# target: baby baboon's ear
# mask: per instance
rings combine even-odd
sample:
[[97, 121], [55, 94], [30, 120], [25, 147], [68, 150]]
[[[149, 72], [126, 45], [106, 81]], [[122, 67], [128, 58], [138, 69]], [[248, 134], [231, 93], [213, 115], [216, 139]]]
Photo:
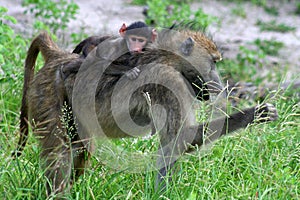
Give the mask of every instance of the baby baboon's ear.
[[189, 56], [191, 53], [193, 49], [194, 45], [194, 40], [190, 37], [187, 39], [181, 44], [180, 49], [181, 53], [186, 56]]

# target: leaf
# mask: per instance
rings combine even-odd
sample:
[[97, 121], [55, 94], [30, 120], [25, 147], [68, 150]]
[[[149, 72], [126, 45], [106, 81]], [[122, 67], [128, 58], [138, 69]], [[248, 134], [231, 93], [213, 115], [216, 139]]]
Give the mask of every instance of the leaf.
[[14, 24], [18, 23], [17, 22], [17, 21], [14, 17], [5, 15], [4, 18], [5, 19], [13, 23]]

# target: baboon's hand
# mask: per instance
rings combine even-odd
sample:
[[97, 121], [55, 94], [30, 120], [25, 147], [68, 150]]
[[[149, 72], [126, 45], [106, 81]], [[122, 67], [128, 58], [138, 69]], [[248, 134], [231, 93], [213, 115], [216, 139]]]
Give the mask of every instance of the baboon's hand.
[[139, 76], [140, 71], [141, 70], [136, 67], [134, 67], [134, 68], [125, 73], [125, 74], [130, 80], [134, 80], [135, 79]]
[[266, 103], [262, 104], [261, 104], [257, 106], [256, 105], [255, 112], [255, 119], [259, 122], [263, 122], [274, 121], [278, 119], [278, 114], [276, 109], [274, 105]]

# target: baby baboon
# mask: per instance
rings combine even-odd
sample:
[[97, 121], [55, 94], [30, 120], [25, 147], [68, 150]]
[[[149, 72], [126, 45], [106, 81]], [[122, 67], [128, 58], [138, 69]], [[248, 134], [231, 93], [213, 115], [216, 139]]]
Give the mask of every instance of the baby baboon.
[[[154, 42], [157, 36], [157, 34], [156, 30], [149, 27], [143, 22], [139, 21], [138, 21], [131, 24], [127, 27], [124, 23], [119, 30], [119, 32], [120, 36], [124, 39], [125, 43], [126, 46], [129, 52], [134, 53], [141, 53], [143, 49], [147, 46], [148, 43], [153, 42]], [[114, 36], [92, 36], [85, 39], [78, 44], [75, 48], [72, 53], [80, 54], [81, 52], [83, 57], [87, 57], [88, 54], [99, 44], [105, 40]]]
[[152, 29], [145, 24], [144, 22], [138, 21], [129, 25], [128, 28], [124, 23], [122, 26], [119, 31], [121, 37], [126, 41], [126, 45], [128, 49], [131, 54], [137, 53], [141, 53], [146, 46], [150, 43], [155, 41], [157, 37], [157, 33], [155, 29]]
[[[138, 21], [126, 26], [124, 22], [119, 31], [121, 38], [115, 38], [115, 45], [118, 45], [120, 49], [125, 49], [128, 51], [118, 59], [118, 62], [114, 62], [104, 73], [112, 75], [121, 76], [125, 74], [128, 78], [132, 80], [136, 78], [140, 72], [138, 68], [134, 66], [135, 63], [130, 62], [130, 54], [140, 54], [148, 45], [156, 40], [157, 34], [156, 30], [149, 27], [143, 22]], [[80, 54], [82, 51], [82, 57], [86, 57], [96, 46], [105, 40], [109, 38], [114, 38], [114, 36], [92, 36], [87, 38], [78, 44], [75, 48], [72, 53]], [[64, 66], [64, 74], [69, 75], [67, 74], [71, 73], [78, 71], [79, 66], [71, 68], [70, 66]]]
[[[175, 162], [178, 156], [188, 150], [189, 145], [201, 145], [209, 140], [214, 140], [225, 134], [246, 126], [254, 121], [255, 117], [260, 121], [274, 121], [277, 117], [276, 109], [271, 105], [267, 104], [257, 107], [248, 108], [238, 113], [202, 124], [196, 124], [194, 112], [191, 108], [195, 100], [195, 89], [189, 84], [199, 76], [203, 82], [200, 86], [203, 91], [200, 95], [209, 98], [209, 92], [220, 92], [223, 88], [215, 67], [215, 63], [222, 58], [215, 44], [201, 32], [179, 31], [166, 30], [161, 32], [158, 41], [141, 55], [137, 56], [132, 55], [132, 59], [136, 60], [137, 66], [142, 69], [140, 74], [135, 81], [110, 75], [104, 73], [105, 68], [109, 67], [110, 63], [119, 57], [124, 52], [115, 43], [114, 38], [103, 41], [86, 59], [82, 60], [79, 55], [67, 53], [58, 48], [47, 34], [43, 33], [33, 40], [26, 59], [23, 98], [21, 112], [21, 136], [18, 149], [22, 150], [27, 136], [28, 130], [27, 120], [34, 125], [34, 132], [39, 138], [42, 150], [41, 156], [46, 160], [46, 175], [52, 184], [47, 190], [57, 193], [65, 190], [71, 178], [73, 165], [75, 178], [81, 174], [88, 160], [86, 156], [87, 152], [85, 144], [88, 143], [94, 132], [100, 133], [100, 137], [118, 138], [149, 133], [147, 125], [145, 130], [139, 128], [153, 121], [160, 136], [160, 146], [158, 163], [159, 169], [158, 183], [162, 181], [167, 172]], [[78, 123], [78, 132], [74, 131], [68, 132], [61, 119], [64, 102], [71, 107]], [[80, 70], [62, 78], [62, 66], [82, 63]], [[33, 72], [35, 61], [40, 50], [45, 60], [45, 66], [33, 77]], [[149, 104], [143, 95], [147, 92], [150, 96], [151, 105], [160, 105], [165, 109], [160, 109], [150, 114]], [[100, 125], [102, 130], [95, 129], [95, 124]]]

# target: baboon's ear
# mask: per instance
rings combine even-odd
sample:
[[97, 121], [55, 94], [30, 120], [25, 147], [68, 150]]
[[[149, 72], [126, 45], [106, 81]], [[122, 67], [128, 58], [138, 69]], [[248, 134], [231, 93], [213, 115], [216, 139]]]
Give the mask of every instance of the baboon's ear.
[[187, 39], [181, 44], [180, 49], [181, 53], [186, 56], [190, 55], [193, 49], [194, 45], [194, 40], [190, 37]]
[[127, 27], [125, 23], [123, 23], [123, 24], [119, 30], [119, 33], [121, 37], [125, 38]]

